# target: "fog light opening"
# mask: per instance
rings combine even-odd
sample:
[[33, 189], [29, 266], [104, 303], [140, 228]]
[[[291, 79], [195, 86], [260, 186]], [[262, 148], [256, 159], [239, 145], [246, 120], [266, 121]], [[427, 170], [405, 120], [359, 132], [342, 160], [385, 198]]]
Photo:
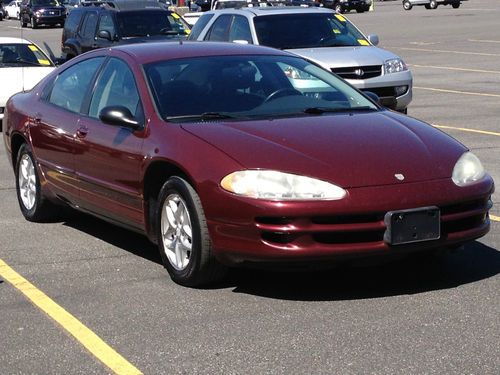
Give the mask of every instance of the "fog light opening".
[[396, 86], [395, 88], [395, 92], [396, 96], [400, 96], [405, 94], [408, 90], [408, 86], [406, 85], [402, 86]]

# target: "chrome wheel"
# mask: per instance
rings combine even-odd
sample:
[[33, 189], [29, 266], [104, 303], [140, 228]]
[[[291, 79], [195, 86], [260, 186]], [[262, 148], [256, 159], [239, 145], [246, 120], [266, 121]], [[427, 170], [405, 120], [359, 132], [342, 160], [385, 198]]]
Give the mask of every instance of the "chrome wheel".
[[192, 250], [192, 226], [190, 217], [184, 200], [177, 194], [171, 194], [165, 200], [162, 208], [161, 221], [161, 230], [164, 252], [167, 257], [169, 262], [175, 269], [180, 271], [185, 269], [188, 265], [190, 261]]
[[22, 203], [27, 210], [31, 210], [35, 206], [36, 200], [36, 177], [34, 165], [32, 160], [28, 154], [24, 154], [21, 158], [19, 165], [18, 181], [19, 187], [19, 193]]

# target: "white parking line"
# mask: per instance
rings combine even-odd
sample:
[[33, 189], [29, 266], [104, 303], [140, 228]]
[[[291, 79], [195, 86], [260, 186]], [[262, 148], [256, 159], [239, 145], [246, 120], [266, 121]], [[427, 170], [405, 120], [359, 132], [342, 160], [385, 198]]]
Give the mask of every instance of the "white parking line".
[[392, 49], [406, 50], [411, 51], [431, 52], [438, 53], [448, 53], [455, 54], [472, 55], [483, 56], [500, 57], [500, 54], [490, 53], [471, 52], [447, 50], [433, 49], [415, 48], [405, 47], [393, 47]]
[[492, 70], [473, 69], [467, 68], [461, 68], [453, 67], [439, 66], [427, 65], [413, 64], [409, 64], [410, 67], [425, 68], [439, 69], [450, 70], [458, 71], [473, 72], [483, 73], [500, 74], [500, 71]]
[[479, 93], [473, 92], [462, 91], [434, 88], [425, 87], [413, 86], [413, 89], [417, 89], [424, 90], [440, 92], [450, 93], [468, 95], [481, 96], [492, 97], [496, 97], [500, 98], [500, 94]]
[[500, 43], [500, 40], [485, 40], [473, 39], [469, 39], [467, 40], [472, 42], [487, 43]]

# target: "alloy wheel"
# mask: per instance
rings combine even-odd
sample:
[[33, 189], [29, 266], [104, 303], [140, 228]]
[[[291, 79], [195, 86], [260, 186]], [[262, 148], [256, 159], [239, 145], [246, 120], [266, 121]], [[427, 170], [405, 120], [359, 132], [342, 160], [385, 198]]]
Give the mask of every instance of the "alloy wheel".
[[27, 210], [31, 210], [35, 206], [36, 200], [36, 176], [33, 162], [28, 154], [24, 154], [21, 159], [19, 166], [18, 182], [19, 184], [19, 191], [22, 203]]

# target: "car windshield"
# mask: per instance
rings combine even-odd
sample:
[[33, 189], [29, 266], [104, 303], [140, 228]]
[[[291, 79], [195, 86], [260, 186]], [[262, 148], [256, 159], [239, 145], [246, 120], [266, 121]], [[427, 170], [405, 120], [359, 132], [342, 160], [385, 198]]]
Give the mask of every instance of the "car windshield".
[[53, 65], [49, 58], [36, 46], [32, 44], [0, 44], [0, 67], [30, 66], [53, 66]]
[[376, 105], [351, 86], [327, 71], [299, 57], [263, 55], [265, 56], [223, 56], [203, 57], [155, 62], [145, 65], [145, 73], [158, 110], [163, 118], [170, 121], [183, 121], [221, 119], [244, 119], [322, 115], [335, 112], [370, 111], [379, 109]]
[[117, 14], [118, 26], [122, 37], [137, 37], [157, 35], [187, 35], [189, 32], [189, 27], [177, 14], [168, 12], [163, 10], [158, 11], [140, 11], [120, 12]]
[[261, 16], [253, 18], [259, 44], [281, 49], [291, 49], [346, 46], [366, 46], [370, 45], [363, 35], [342, 15], [333, 13], [304, 13]]
[[41, 5], [48, 6], [46, 5], [55, 6], [60, 6], [60, 3], [56, 0], [33, 0], [33, 5]]

